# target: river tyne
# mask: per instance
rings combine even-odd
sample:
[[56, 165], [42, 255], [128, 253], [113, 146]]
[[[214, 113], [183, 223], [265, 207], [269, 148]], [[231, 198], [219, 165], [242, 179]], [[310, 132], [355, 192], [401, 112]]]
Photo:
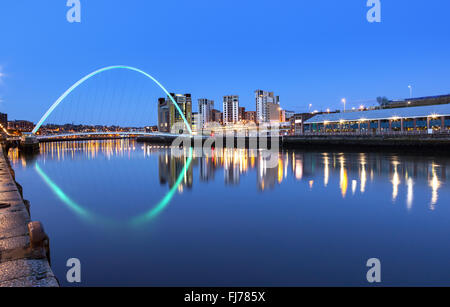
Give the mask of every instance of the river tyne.
[[24, 198], [30, 200], [32, 220], [41, 220], [50, 239], [52, 267], [62, 286], [71, 286], [66, 280], [66, 260], [77, 257], [81, 261], [82, 285], [93, 286], [324, 286], [367, 285], [367, 259], [378, 258], [382, 262], [382, 284], [399, 286], [418, 285], [450, 285], [450, 187], [446, 179], [450, 176], [450, 157], [393, 153], [375, 153], [287, 150], [280, 150], [277, 168], [267, 168], [258, 151], [231, 149], [205, 157], [197, 157], [188, 150], [183, 157], [173, 157], [168, 147], [122, 139], [114, 140], [42, 143], [39, 155], [25, 156], [12, 149], [8, 155], [16, 174], [16, 180], [23, 186]]

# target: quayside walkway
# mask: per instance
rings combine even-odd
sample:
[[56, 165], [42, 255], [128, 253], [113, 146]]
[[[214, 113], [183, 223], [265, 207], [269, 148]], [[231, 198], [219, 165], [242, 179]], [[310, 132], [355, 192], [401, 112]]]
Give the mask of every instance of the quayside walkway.
[[30, 218], [28, 202], [24, 201], [21, 194], [21, 187], [15, 183], [14, 173], [5, 157], [2, 147], [0, 145], [0, 287], [58, 287], [58, 282], [50, 267], [49, 260], [49, 241], [43, 230], [42, 225], [38, 222], [31, 222]]
[[290, 136], [283, 137], [282, 143], [284, 147], [291, 148], [311, 148], [318, 146], [329, 148], [343, 147], [350, 148], [362, 148], [393, 149], [402, 149], [411, 150], [432, 151], [436, 150], [449, 152], [450, 146], [450, 133], [446, 132], [434, 133], [429, 134], [415, 131], [416, 132], [401, 132], [379, 133], [358, 132], [336, 133], [306, 133], [302, 135]]

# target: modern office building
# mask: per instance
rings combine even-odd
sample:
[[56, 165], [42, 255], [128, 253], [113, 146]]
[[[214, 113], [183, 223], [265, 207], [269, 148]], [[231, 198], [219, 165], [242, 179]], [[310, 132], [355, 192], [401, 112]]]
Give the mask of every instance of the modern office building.
[[279, 96], [274, 96], [274, 94], [275, 93], [261, 90], [256, 90], [255, 92], [256, 108], [256, 120], [258, 123], [262, 123], [269, 122], [270, 120], [269, 108], [269, 104], [278, 104], [279, 106]]
[[192, 112], [192, 117], [191, 121], [192, 125], [192, 131], [195, 135], [196, 134], [201, 130], [203, 126], [201, 125], [200, 118], [200, 114], [197, 112]]
[[159, 98], [158, 101], [158, 130], [161, 132], [170, 132], [170, 126], [171, 128], [170, 121], [170, 116], [169, 99], [165, 98]]
[[[191, 94], [174, 94], [170, 93], [176, 102], [179, 108], [184, 116], [190, 127], [192, 126], [192, 101]], [[176, 123], [182, 123], [184, 122], [182, 117], [180, 113], [174, 105], [172, 102], [170, 105], [170, 117], [171, 123], [175, 124]], [[186, 128], [182, 129], [186, 130]]]
[[223, 99], [223, 124], [232, 124], [238, 122], [239, 118], [238, 114], [239, 104], [239, 96], [235, 95], [230, 95], [228, 96], [224, 96]]
[[202, 128], [208, 123], [212, 121], [212, 112], [214, 108], [214, 102], [215, 101], [204, 98], [200, 98], [202, 99], [198, 99], [199, 120], [199, 125]]
[[[176, 129], [178, 134], [179, 130], [186, 130], [186, 127], [182, 128], [184, 124], [183, 118], [169, 97], [165, 98], [158, 98], [158, 125], [159, 131], [164, 132], [170, 132], [172, 127], [176, 124], [179, 124], [181, 129]], [[189, 125], [190, 129], [192, 125], [192, 101], [191, 94], [178, 94], [170, 93], [170, 94], [177, 104]]]

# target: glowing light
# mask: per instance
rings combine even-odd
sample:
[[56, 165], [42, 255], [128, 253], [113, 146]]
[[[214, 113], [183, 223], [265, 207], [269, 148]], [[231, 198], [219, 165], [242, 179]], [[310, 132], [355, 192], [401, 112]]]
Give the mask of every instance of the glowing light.
[[365, 189], [367, 180], [367, 176], [366, 171], [365, 164], [362, 164], [361, 175], [360, 192], [363, 193], [365, 192]]
[[395, 201], [398, 195], [398, 187], [401, 181], [400, 180], [400, 176], [399, 176], [397, 167], [399, 163], [398, 162], [394, 162], [394, 172], [391, 183], [392, 183], [393, 187], [392, 198], [393, 201]]
[[357, 180], [352, 180], [352, 195], [355, 195], [357, 187]]
[[414, 183], [412, 178], [408, 178], [407, 181], [407, 207], [409, 211], [412, 207], [413, 200], [414, 196], [413, 189]]
[[329, 163], [328, 158], [326, 155], [324, 158], [324, 186], [327, 187], [329, 180]]
[[436, 172], [436, 166], [434, 163], [432, 166], [432, 178], [429, 182], [429, 186], [430, 186], [432, 190], [431, 209], [434, 210], [439, 197], [438, 196], [438, 189], [440, 188], [441, 184], [441, 182], [440, 182]]
[[345, 167], [345, 161], [343, 157], [341, 157], [340, 162], [340, 186], [342, 197], [345, 198], [347, 193], [348, 183], [347, 171]]
[[282, 183], [283, 179], [283, 161], [280, 159], [278, 159], [278, 183]]
[[102, 68], [91, 73], [87, 75], [78, 81], [62, 94], [43, 116], [32, 131], [35, 135], [45, 121], [59, 104], [75, 89], [87, 80], [103, 72], [116, 69], [122, 69], [134, 71], [139, 73], [145, 76], [150, 79], [154, 82], [166, 93], [168, 97], [172, 100], [173, 104], [181, 116], [190, 134], [192, 134], [192, 131], [182, 111], [174, 99], [162, 84], [153, 77], [147, 73], [139, 69], [130, 66], [121, 65], [111, 66]]
[[295, 165], [295, 176], [297, 180], [301, 180], [303, 176], [303, 164], [301, 160], [296, 160]]

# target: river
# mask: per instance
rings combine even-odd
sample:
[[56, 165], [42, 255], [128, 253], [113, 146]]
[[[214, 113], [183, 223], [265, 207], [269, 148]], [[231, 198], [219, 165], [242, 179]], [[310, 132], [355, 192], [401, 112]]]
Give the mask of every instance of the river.
[[117, 140], [42, 143], [39, 156], [23, 156], [11, 149], [9, 156], [16, 174], [16, 180], [23, 186], [25, 198], [31, 201], [31, 217], [42, 222], [50, 238], [52, 267], [62, 285], [71, 286], [66, 280], [66, 261], [73, 257], [81, 261], [82, 286], [282, 286], [367, 285], [367, 259], [378, 258], [381, 262], [382, 284], [387, 285], [450, 285], [450, 188], [446, 180], [450, 175], [450, 157], [413, 154], [305, 151], [288, 150], [280, 152], [277, 167], [268, 169], [257, 151], [227, 149], [208, 157], [199, 157], [187, 150], [183, 157], [172, 157], [171, 148], [124, 139]]

